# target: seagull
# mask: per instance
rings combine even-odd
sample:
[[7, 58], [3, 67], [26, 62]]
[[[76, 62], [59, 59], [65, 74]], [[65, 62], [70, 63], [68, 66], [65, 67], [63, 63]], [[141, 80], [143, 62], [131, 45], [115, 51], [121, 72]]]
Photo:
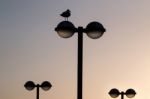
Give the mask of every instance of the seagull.
[[68, 16], [69, 18], [71, 14], [71, 12], [68, 8], [66, 11], [62, 12], [63, 13], [59, 15], [65, 18], [65, 20], [69, 21], [68, 20]]

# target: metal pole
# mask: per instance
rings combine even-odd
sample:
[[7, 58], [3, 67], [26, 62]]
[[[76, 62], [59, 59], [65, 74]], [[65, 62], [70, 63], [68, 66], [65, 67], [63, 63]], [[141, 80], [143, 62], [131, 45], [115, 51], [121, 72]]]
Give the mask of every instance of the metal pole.
[[39, 87], [40, 87], [38, 83], [37, 86], [37, 94], [36, 99], [39, 99]]
[[124, 92], [121, 92], [121, 99], [124, 99]]
[[82, 84], [83, 76], [82, 78], [83, 64], [83, 28], [82, 27], [78, 27], [78, 71], [77, 69], [78, 74], [76, 75], [78, 75], [77, 80], [77, 99], [82, 99]]

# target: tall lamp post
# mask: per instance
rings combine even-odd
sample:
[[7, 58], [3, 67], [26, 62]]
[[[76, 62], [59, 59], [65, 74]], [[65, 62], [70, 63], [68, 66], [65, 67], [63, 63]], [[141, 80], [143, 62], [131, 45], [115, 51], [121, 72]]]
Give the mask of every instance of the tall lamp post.
[[121, 95], [121, 99], [124, 99], [124, 95], [125, 95], [129, 98], [133, 98], [136, 94], [136, 93], [133, 89], [129, 89], [125, 92], [123, 91], [119, 92], [119, 90], [115, 88], [114, 88], [109, 91], [109, 95], [113, 98], [117, 98], [120, 94]]
[[72, 22], [68, 21], [63, 21], [59, 23], [55, 29], [55, 30], [58, 34], [60, 37], [65, 38], [71, 38], [69, 37], [73, 36], [74, 33], [78, 33], [78, 60], [77, 67], [78, 65], [77, 74], [77, 99], [82, 99], [82, 76], [83, 78], [82, 74], [83, 76], [82, 70], [83, 72], [83, 33], [86, 33], [88, 37], [92, 38], [93, 39], [97, 39], [101, 37], [105, 31], [105, 29], [101, 23], [94, 21], [95, 22], [90, 22], [86, 27], [86, 28], [81, 27], [83, 26], [79, 26], [77, 29]]
[[37, 91], [36, 95], [36, 99], [39, 99], [39, 90], [40, 86], [43, 90], [47, 91], [52, 87], [51, 83], [47, 82], [49, 81], [44, 81], [41, 85], [37, 84], [35, 85], [33, 81], [27, 81], [24, 86], [27, 90], [31, 91], [32, 90], [36, 87], [37, 89], [36, 93]]

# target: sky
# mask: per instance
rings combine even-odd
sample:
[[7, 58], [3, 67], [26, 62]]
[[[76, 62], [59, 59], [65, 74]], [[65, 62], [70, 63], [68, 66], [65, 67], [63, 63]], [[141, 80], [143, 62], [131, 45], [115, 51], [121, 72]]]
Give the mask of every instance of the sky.
[[77, 34], [75, 34], [70, 38], [66, 39], [59, 37], [54, 30], [58, 23], [65, 20], [58, 14], [60, 14], [67, 9], [71, 9], [71, 16], [69, 19], [76, 27], [81, 26], [85, 27], [89, 22], [96, 21], [100, 22], [106, 29], [106, 31], [102, 37], [98, 39], [91, 39], [84, 34], [83, 72], [83, 99], [112, 99], [108, 94], [111, 88], [116, 88], [121, 91], [125, 91], [130, 88], [133, 88], [137, 94], [133, 99], [149, 99], [150, 97], [149, 93], [150, 85], [150, 31], [150, 9], [150, 0], [0, 0], [0, 97], [3, 99], [36, 99], [36, 90], [29, 91], [24, 88], [24, 83], [30, 80], [35, 82], [36, 84], [40, 84], [44, 81], [49, 81], [53, 85], [51, 89], [46, 92], [40, 89], [40, 99], [76, 99], [77, 65]]

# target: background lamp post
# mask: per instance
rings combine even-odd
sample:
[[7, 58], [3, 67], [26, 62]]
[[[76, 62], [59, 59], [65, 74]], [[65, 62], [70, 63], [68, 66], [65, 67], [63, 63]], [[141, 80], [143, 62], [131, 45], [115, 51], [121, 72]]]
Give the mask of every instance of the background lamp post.
[[50, 83], [47, 81], [45, 81], [40, 85], [39, 84], [35, 85], [33, 81], [27, 81], [24, 86], [27, 90], [31, 91], [32, 90], [36, 87], [37, 89], [36, 99], [39, 99], [39, 89], [40, 87], [44, 90], [47, 91], [52, 87], [51, 83]]
[[78, 77], [77, 75], [77, 99], [82, 99], [82, 79], [83, 63], [83, 33], [86, 33], [88, 37], [92, 38], [93, 39], [97, 39], [101, 37], [105, 31], [105, 29], [102, 25], [102, 24], [98, 22], [94, 22], [96, 21], [90, 23], [85, 27], [87, 28], [84, 28], [80, 26], [77, 29], [72, 22], [68, 21], [63, 21], [59, 23], [55, 29], [55, 30], [58, 34], [60, 37], [65, 38], [71, 38], [69, 37], [73, 36], [74, 33], [78, 33], [78, 60], [77, 67], [78, 65], [77, 73]]
[[116, 98], [120, 95], [121, 95], [121, 99], [124, 99], [124, 95], [125, 95], [129, 98], [133, 98], [136, 94], [136, 93], [133, 89], [129, 89], [125, 92], [121, 91], [120, 93], [118, 89], [114, 88], [115, 89], [111, 89], [109, 92], [109, 94], [112, 98]]

